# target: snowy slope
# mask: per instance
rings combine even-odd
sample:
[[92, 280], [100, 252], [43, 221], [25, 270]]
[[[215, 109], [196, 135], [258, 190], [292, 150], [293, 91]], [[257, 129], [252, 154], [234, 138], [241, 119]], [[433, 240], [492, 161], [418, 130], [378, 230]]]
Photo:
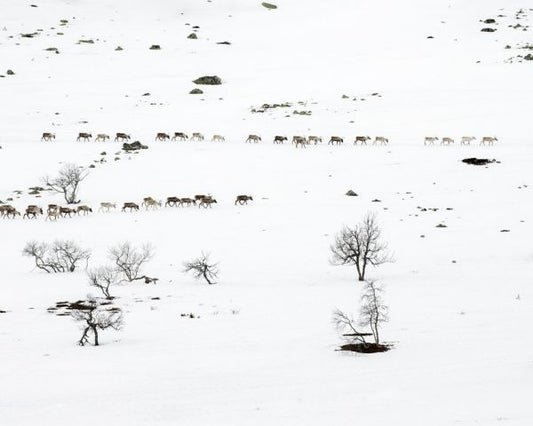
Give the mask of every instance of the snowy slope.
[[[517, 46], [531, 41], [530, 32], [513, 29], [517, 9], [528, 7], [528, 1], [443, 1], [426, 2], [280, 1], [273, 12], [252, 1], [143, 1], [103, 0], [9, 2], [0, 0], [0, 73], [9, 68], [16, 74], [1, 79], [0, 164], [0, 198], [23, 210], [27, 204], [62, 203], [60, 196], [32, 197], [27, 190], [67, 161], [87, 166], [105, 155], [108, 161], [91, 169], [79, 196], [95, 209], [101, 201], [123, 202], [212, 192], [219, 201], [213, 209], [184, 208], [132, 213], [102, 213], [56, 221], [0, 220], [2, 272], [0, 291], [0, 351], [0, 425], [70, 424], [179, 425], [299, 425], [340, 423], [438, 425], [531, 425], [533, 416], [528, 397], [533, 389], [533, 347], [529, 330], [533, 309], [532, 175], [530, 63], [506, 63], [507, 58], [523, 53]], [[102, 347], [77, 347], [78, 326], [70, 319], [45, 312], [59, 300], [78, 300], [96, 291], [88, 286], [84, 271], [58, 276], [41, 273], [20, 253], [26, 241], [70, 238], [93, 250], [92, 267], [104, 263], [108, 247], [124, 240], [153, 243], [157, 252], [145, 273], [161, 278], [157, 286], [134, 284], [116, 288], [117, 304], [124, 309], [126, 324], [121, 332], [102, 332]], [[329, 246], [341, 225], [357, 223], [367, 211], [375, 211], [396, 261], [369, 273], [385, 284], [391, 319], [382, 336], [396, 348], [382, 355], [353, 355], [335, 351], [341, 341], [330, 320], [334, 308], [355, 312], [360, 289], [353, 270], [329, 265]], [[74, 143], [77, 132], [128, 132], [151, 148], [113, 161], [118, 143]], [[182, 263], [203, 250], [209, 250], [221, 266], [220, 284], [207, 286], [182, 273]], [[501, 142], [494, 147], [423, 147], [424, 135], [459, 136], [497, 135]], [[270, 143], [275, 134], [342, 135], [346, 146], [312, 146], [305, 150]], [[181, 131], [225, 134], [227, 143], [154, 142], [155, 133]], [[390, 139], [390, 146], [352, 147], [352, 139], [358, 134], [383, 135]], [[203, 88], [204, 95], [189, 95], [195, 77], [220, 74], [223, 85]], [[486, 168], [466, 165], [459, 160], [474, 156], [500, 159]], [[284, 102], [295, 104], [288, 109], [251, 113], [251, 107]], [[480, 20], [499, 16], [496, 33], [482, 33]], [[233, 198], [240, 193], [255, 196], [250, 206], [235, 207]], [[243, 143], [249, 132], [264, 136], [260, 145]], [[56, 142], [38, 142], [43, 131], [56, 132]], [[312, 110], [312, 116], [292, 115], [293, 110]], [[44, 31], [34, 38], [20, 38], [40, 28]], [[198, 24], [198, 40], [186, 39]], [[348, 189], [356, 190], [360, 197], [343, 196]], [[80, 39], [93, 39], [95, 44], [75, 44]], [[148, 50], [152, 44], [161, 44], [161, 51]], [[423, 212], [417, 207], [433, 207], [439, 210]], [[59, 55], [43, 50], [57, 46]], [[191, 312], [200, 318], [181, 317]]]

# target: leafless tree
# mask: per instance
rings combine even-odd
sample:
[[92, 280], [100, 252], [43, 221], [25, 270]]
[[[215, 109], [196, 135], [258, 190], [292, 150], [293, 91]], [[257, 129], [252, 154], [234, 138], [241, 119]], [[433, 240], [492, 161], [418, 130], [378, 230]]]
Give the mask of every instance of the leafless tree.
[[79, 203], [79, 200], [76, 199], [78, 194], [80, 183], [88, 176], [88, 171], [77, 165], [70, 163], [65, 163], [59, 172], [57, 176], [52, 178], [48, 176], [42, 178], [42, 179], [46, 186], [56, 192], [63, 194], [66, 201], [69, 204]]
[[376, 344], [380, 344], [380, 338], [379, 331], [381, 324], [388, 321], [388, 308], [385, 304], [382, 297], [383, 289], [376, 281], [365, 281], [361, 298], [360, 316], [359, 325], [363, 327], [370, 327]]
[[58, 240], [50, 244], [42, 242], [32, 241], [27, 243], [23, 250], [23, 256], [33, 257], [36, 267], [48, 273], [74, 272], [80, 262], [85, 260], [87, 264], [91, 251], [87, 249], [83, 249], [74, 242], [69, 240]]
[[88, 271], [88, 276], [90, 285], [98, 288], [103, 294], [107, 299], [112, 299], [110, 292], [110, 288], [117, 285], [121, 283], [120, 273], [117, 269], [109, 266], [105, 266], [93, 269]]
[[184, 262], [184, 273], [192, 272], [194, 278], [199, 279], [204, 278], [208, 284], [215, 284], [215, 281], [218, 277], [219, 271], [218, 267], [218, 263], [214, 263], [210, 261], [210, 254], [202, 251], [201, 255], [193, 260], [188, 262]]
[[119, 330], [123, 324], [123, 318], [121, 309], [117, 307], [106, 304], [102, 304], [99, 300], [94, 299], [78, 304], [78, 308], [71, 311], [71, 316], [77, 321], [83, 323], [83, 334], [78, 342], [82, 347], [89, 342], [89, 336], [91, 332], [93, 335], [94, 346], [99, 346], [99, 331], [109, 329]]
[[143, 265], [152, 259], [154, 254], [154, 248], [149, 244], [145, 244], [139, 248], [133, 247], [130, 242], [125, 242], [112, 247], [109, 251], [109, 259], [115, 264], [117, 269], [123, 274], [127, 281], [131, 282], [137, 280], [144, 279], [145, 281], [150, 280], [150, 278], [140, 274]]
[[332, 254], [331, 263], [335, 265], [355, 265], [357, 270], [359, 281], [364, 281], [367, 268], [368, 265], [377, 266], [393, 260], [388, 253], [387, 244], [381, 241], [381, 230], [378, 225], [375, 214], [368, 212], [361, 222], [354, 227], [344, 226], [340, 232], [336, 235], [334, 243], [330, 247]]
[[[339, 310], [334, 311], [333, 316], [333, 322], [338, 330], [344, 332], [343, 336], [355, 343], [358, 342], [367, 345], [365, 337], [372, 336], [376, 345], [380, 345], [380, 335], [379, 331], [383, 323], [388, 321], [388, 308], [385, 304], [382, 297], [383, 291], [382, 287], [375, 281], [365, 281], [361, 295], [360, 302], [359, 321], [354, 320], [351, 316]], [[371, 333], [362, 332], [358, 327], [365, 329], [370, 328]]]

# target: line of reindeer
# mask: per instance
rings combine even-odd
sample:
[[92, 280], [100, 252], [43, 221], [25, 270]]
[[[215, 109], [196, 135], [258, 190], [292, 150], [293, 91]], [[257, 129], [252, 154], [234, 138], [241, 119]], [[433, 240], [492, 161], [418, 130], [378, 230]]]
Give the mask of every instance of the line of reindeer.
[[[198, 194], [192, 198], [186, 197], [181, 198], [173, 196], [167, 198], [164, 207], [186, 207], [197, 206], [200, 208], [210, 208], [218, 202], [212, 195]], [[93, 212], [92, 207], [85, 205], [80, 205], [75, 208], [65, 207], [55, 204], [49, 204], [46, 213], [46, 220], [54, 221], [60, 218], [65, 218], [77, 215], [87, 215]], [[20, 215], [24, 219], [35, 219], [45, 213], [42, 207], [35, 205], [28, 205], [22, 215], [14, 206], [8, 204], [0, 205], [0, 218], [13, 219]], [[133, 211], [139, 211], [142, 206], [147, 210], [161, 208], [163, 203], [151, 197], [145, 197], [140, 205], [135, 202], [124, 202], [121, 209], [122, 212]], [[98, 212], [108, 212], [117, 209], [117, 204], [109, 202], [101, 202]], [[253, 197], [249, 195], [237, 195], [234, 205], [246, 205], [249, 201], [253, 201]]]
[[[153, 141], [205, 141], [205, 136], [199, 132], [192, 133], [191, 136], [183, 132], [174, 132], [173, 137], [168, 133], [162, 132], [158, 132]], [[297, 135], [292, 137], [292, 142], [295, 146], [304, 148], [312, 144], [316, 145], [323, 142], [322, 137], [314, 135], [308, 136], [301, 136]], [[354, 145], [367, 145], [370, 141], [372, 145], [388, 145], [389, 139], [383, 136], [377, 136], [373, 139], [369, 136], [356, 136], [353, 142]], [[451, 145], [455, 143], [454, 139], [450, 137], [441, 138], [433, 136], [426, 136], [424, 139], [424, 145], [435, 145], [439, 140], [441, 145]], [[93, 138], [92, 133], [80, 132], [75, 140], [78, 142], [90, 142]], [[115, 134], [114, 142], [120, 142], [130, 141], [131, 137], [128, 133], [119, 132]], [[485, 136], [480, 139], [480, 145], [487, 145], [491, 146], [499, 140], [495, 137], [489, 136]], [[344, 138], [339, 136], [331, 136], [327, 145], [340, 145], [344, 143]], [[258, 143], [262, 141], [261, 136], [254, 134], [250, 134], [245, 141], [247, 143]], [[477, 138], [473, 136], [462, 136], [460, 143], [462, 145], [470, 145]], [[283, 144], [289, 140], [285, 135], [275, 135], [273, 141], [274, 144]], [[41, 141], [53, 141], [56, 137], [54, 133], [46, 132], [42, 134]], [[93, 141], [98, 142], [103, 142], [110, 140], [110, 136], [106, 134], [97, 134]], [[212, 142], [225, 142], [225, 137], [216, 133], [211, 139]]]
[[[450, 137], [444, 137], [440, 139], [437, 137], [433, 137], [426, 136], [424, 139], [424, 146], [434, 145], [440, 140], [440, 145], [453, 145], [456, 141]], [[493, 146], [495, 142], [498, 142], [498, 139], [496, 137], [488, 136], [484, 136], [479, 140], [479, 145], [484, 145]], [[476, 140], [477, 140], [475, 136], [462, 136], [460, 141], [460, 145], [469, 145]]]

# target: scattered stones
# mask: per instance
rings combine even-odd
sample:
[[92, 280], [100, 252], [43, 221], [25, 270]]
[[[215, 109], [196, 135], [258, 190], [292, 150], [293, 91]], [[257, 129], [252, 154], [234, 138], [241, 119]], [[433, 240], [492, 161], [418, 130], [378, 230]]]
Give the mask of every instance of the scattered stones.
[[195, 84], [202, 85], [219, 85], [223, 84], [221, 78], [215, 75], [213, 76], [204, 76], [200, 77], [193, 81]]

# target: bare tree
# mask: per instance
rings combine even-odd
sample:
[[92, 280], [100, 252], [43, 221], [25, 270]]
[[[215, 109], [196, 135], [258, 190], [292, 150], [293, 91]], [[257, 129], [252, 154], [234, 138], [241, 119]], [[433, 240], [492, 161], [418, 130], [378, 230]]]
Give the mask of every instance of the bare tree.
[[56, 177], [52, 178], [48, 176], [41, 178], [45, 185], [54, 191], [63, 194], [66, 201], [69, 204], [79, 203], [79, 200], [76, 199], [78, 194], [80, 183], [87, 177], [88, 172], [81, 167], [71, 163], [65, 163]]
[[87, 264], [91, 251], [87, 249], [83, 249], [74, 242], [69, 240], [58, 240], [50, 244], [42, 242], [32, 241], [27, 243], [23, 250], [23, 256], [33, 257], [36, 267], [48, 273], [74, 272], [80, 262], [85, 260]]
[[211, 254], [202, 252], [200, 257], [194, 259], [188, 262], [184, 262], [184, 273], [192, 272], [195, 279], [199, 279], [204, 278], [209, 285], [215, 284], [215, 281], [218, 277], [219, 271], [218, 267], [218, 263], [212, 263], [209, 258]]
[[133, 247], [130, 242], [125, 242], [112, 247], [109, 251], [109, 258], [115, 264], [117, 269], [124, 275], [127, 281], [131, 282], [135, 280], [143, 279], [147, 282], [152, 279], [144, 275], [140, 276], [140, 272], [144, 264], [151, 260], [154, 254], [154, 248], [149, 244], [145, 244], [139, 248]]
[[381, 230], [378, 225], [374, 213], [367, 213], [363, 220], [353, 228], [346, 226], [336, 235], [334, 243], [330, 247], [332, 254], [331, 263], [335, 265], [355, 265], [357, 270], [359, 281], [364, 281], [367, 268], [368, 265], [377, 266], [393, 260], [388, 253], [387, 244], [381, 241]]
[[[355, 321], [353, 317], [339, 310], [335, 310], [333, 314], [333, 322], [338, 330], [344, 332], [343, 337], [345, 337], [353, 343], [361, 343], [367, 347], [369, 343], [364, 338], [372, 335], [375, 345], [380, 345], [380, 329], [382, 324], [388, 321], [388, 308], [385, 304], [382, 297], [383, 291], [382, 287], [375, 281], [365, 282], [360, 300], [359, 322]], [[370, 328], [371, 333], [363, 332], [357, 327]]]
[[385, 304], [382, 297], [383, 289], [376, 281], [366, 281], [363, 290], [361, 297], [360, 318], [359, 325], [363, 327], [370, 327], [376, 344], [380, 344], [380, 338], [379, 331], [381, 324], [388, 321], [388, 308]]
[[121, 280], [119, 271], [115, 268], [108, 266], [104, 266], [98, 268], [92, 269], [88, 272], [89, 284], [99, 289], [107, 299], [112, 299], [110, 292], [110, 288], [119, 284], [122, 282]]
[[83, 333], [78, 343], [82, 346], [89, 342], [89, 336], [91, 332], [93, 335], [94, 346], [99, 346], [99, 330], [105, 330], [110, 328], [118, 331], [123, 326], [123, 318], [121, 309], [117, 307], [103, 304], [99, 301], [94, 299], [78, 304], [76, 309], [71, 310], [71, 315], [75, 320], [83, 323]]

